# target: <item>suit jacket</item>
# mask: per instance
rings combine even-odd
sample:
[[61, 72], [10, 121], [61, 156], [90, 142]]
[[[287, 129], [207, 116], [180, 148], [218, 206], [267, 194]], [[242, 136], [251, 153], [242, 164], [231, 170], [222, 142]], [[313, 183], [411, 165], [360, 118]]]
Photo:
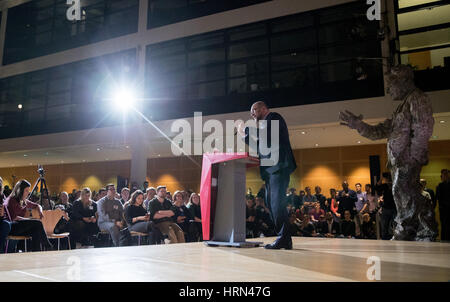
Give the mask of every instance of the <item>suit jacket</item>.
[[[263, 180], [267, 180], [270, 176], [272, 174], [280, 172], [291, 174], [297, 167], [293, 153], [291, 148], [288, 130], [285, 120], [281, 115], [275, 112], [269, 112], [265, 119], [267, 122], [267, 147], [272, 148], [271, 127], [271, 121], [279, 120], [279, 146], [278, 150], [279, 154], [278, 162], [271, 166], [264, 166], [260, 165], [260, 173]], [[257, 138], [252, 138], [249, 133], [250, 133], [249, 128], [245, 128], [245, 143], [249, 144], [251, 139], [256, 141], [252, 142], [258, 147], [257, 151], [260, 159], [271, 158], [271, 152], [267, 155], [262, 155], [259, 149], [260, 137], [258, 128], [256, 132], [257, 134]]]

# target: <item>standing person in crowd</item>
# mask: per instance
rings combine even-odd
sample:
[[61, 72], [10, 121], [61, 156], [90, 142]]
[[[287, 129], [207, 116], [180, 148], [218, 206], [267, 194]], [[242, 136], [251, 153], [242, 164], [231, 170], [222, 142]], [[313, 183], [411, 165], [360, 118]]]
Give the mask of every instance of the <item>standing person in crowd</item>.
[[393, 230], [393, 225], [395, 218], [397, 214], [395, 202], [393, 197], [392, 188], [392, 181], [390, 172], [386, 172], [382, 174], [382, 179], [378, 183], [376, 189], [378, 191], [380, 191], [382, 196], [378, 199], [381, 206], [381, 238], [384, 240], [389, 240], [392, 238]]
[[146, 192], [149, 185], [149, 182], [148, 181], [144, 181], [143, 184], [142, 188], [142, 192]]
[[3, 180], [0, 176], [0, 254], [5, 252], [5, 247], [6, 239], [8, 235], [11, 230], [11, 222], [4, 218], [5, 215], [4, 202], [6, 198], [4, 194]]
[[147, 233], [149, 237], [149, 244], [159, 244], [162, 240], [162, 235], [159, 229], [155, 228], [153, 223], [150, 219], [150, 216], [143, 206], [144, 194], [141, 190], [137, 190], [132, 194], [128, 205], [125, 210], [125, 219], [128, 225], [129, 230], [142, 233]]
[[191, 217], [193, 217], [193, 232], [195, 240], [199, 240], [202, 241], [202, 222], [201, 215], [200, 200], [200, 196], [196, 193], [192, 193], [189, 200], [187, 207], [190, 213]]
[[144, 203], [144, 207], [148, 212], [149, 210], [149, 202], [155, 198], [156, 194], [156, 189], [153, 187], [148, 187], [146, 191], [146, 197]]
[[423, 187], [423, 190], [427, 192], [430, 196], [432, 203], [432, 207], [433, 211], [435, 210], [436, 206], [436, 198], [435, 193], [432, 189], [427, 187], [427, 183], [426, 179], [420, 179], [420, 182]]
[[97, 205], [91, 198], [91, 192], [90, 188], [86, 187], [81, 190], [81, 195], [80, 199], [76, 200], [73, 205], [71, 217], [71, 246], [75, 247], [77, 242], [81, 243], [82, 246], [93, 246], [93, 238], [99, 231], [97, 224]]
[[367, 193], [362, 191], [362, 187], [361, 183], [356, 183], [355, 185], [357, 200], [355, 204], [356, 210], [355, 216], [356, 236], [360, 236], [361, 231], [360, 228], [362, 224], [362, 217], [363, 213], [362, 211], [365, 207], [367, 203]]
[[130, 195], [130, 191], [129, 188], [125, 187], [123, 188], [122, 188], [120, 196], [121, 197], [120, 200], [123, 206], [125, 206], [125, 204], [129, 199]]
[[363, 214], [368, 213], [370, 216], [371, 221], [375, 223], [375, 227], [376, 233], [377, 238], [380, 238], [380, 233], [379, 228], [380, 222], [379, 211], [380, 207], [378, 201], [379, 197], [376, 192], [376, 190], [373, 190], [371, 184], [366, 184], [365, 187], [367, 202], [361, 211]]
[[[310, 203], [310, 204], [318, 202], [318, 201], [315, 195], [312, 195], [310, 187], [305, 187], [305, 190], [306, 194], [303, 198], [303, 202], [306, 203]], [[311, 205], [312, 207], [315, 205]]]
[[158, 186], [156, 190], [157, 196], [149, 202], [149, 206], [150, 218], [154, 223], [156, 227], [160, 230], [162, 234], [168, 236], [170, 243], [185, 243], [184, 233], [182, 229], [174, 222], [173, 222], [172, 218], [175, 214], [174, 211], [176, 210], [172, 204], [166, 197], [166, 186]]
[[185, 235], [186, 242], [196, 242], [195, 226], [193, 224], [194, 217], [191, 214], [189, 210], [184, 203], [183, 196], [183, 191], [175, 191], [173, 197], [174, 199], [173, 204], [175, 208], [174, 211], [174, 216], [172, 217], [174, 221], [183, 231]]
[[357, 201], [357, 197], [356, 192], [350, 189], [349, 190], [349, 185], [347, 181], [343, 181], [342, 186], [343, 190], [340, 191], [338, 195], [337, 201], [339, 202], [339, 206], [338, 211], [339, 212], [341, 217], [343, 217], [346, 210], [348, 210], [349, 211], [351, 215], [351, 219], [354, 219], [354, 216], [356, 212], [356, 208], [355, 204]]
[[328, 206], [326, 197], [322, 194], [321, 193], [321, 188], [320, 186], [316, 186], [315, 189], [315, 193], [314, 195], [319, 203], [320, 204], [320, 208], [325, 211], [328, 211]]
[[76, 199], [76, 189], [74, 189], [73, 188], [72, 193], [69, 194], [69, 201], [72, 205], [73, 203]]
[[16, 183], [11, 194], [4, 202], [7, 218], [11, 223], [11, 228], [10, 235], [19, 236], [32, 236], [32, 251], [41, 251], [41, 245], [47, 250], [52, 249], [52, 245], [48, 239], [41, 220], [25, 218], [27, 210], [38, 209], [40, 217], [43, 218], [42, 206], [27, 200], [27, 196], [29, 195], [31, 186], [29, 182], [25, 180], [21, 180]]
[[334, 221], [332, 212], [327, 212], [325, 215], [325, 221], [321, 222], [318, 227], [319, 233], [324, 236], [328, 238], [334, 238], [340, 235], [340, 226], [338, 222]]
[[333, 215], [333, 217], [336, 222], [340, 222], [340, 214], [338, 211], [338, 204], [339, 204], [337, 200], [337, 193], [336, 189], [332, 188], [330, 190], [330, 198], [327, 199], [327, 201], [330, 207], [330, 210]]
[[116, 193], [115, 184], [109, 184], [106, 186], [107, 194], [97, 202], [98, 216], [98, 226], [100, 230], [108, 232], [111, 236], [114, 246], [121, 246], [121, 230], [126, 229], [126, 223], [123, 218], [123, 208], [122, 204], [119, 199], [115, 198]]
[[441, 241], [450, 241], [450, 179], [449, 170], [445, 169], [441, 169], [441, 183], [437, 186], [436, 191], [436, 198], [439, 205], [439, 211], [441, 226]]
[[356, 237], [355, 224], [352, 218], [351, 219], [351, 214], [350, 210], [345, 210], [344, 215], [344, 219], [341, 223], [341, 230], [342, 236], [346, 237], [345, 238], [353, 239]]
[[183, 203], [186, 207], [187, 203], [188, 205], [190, 194], [193, 194], [188, 192], [190, 191], [186, 191], [184, 190], [182, 191], [181, 192], [182, 197], [183, 201]]
[[287, 204], [291, 204], [294, 209], [299, 209], [301, 205], [301, 201], [299, 196], [297, 195], [296, 194], [296, 190], [295, 188], [291, 188], [288, 190], [287, 199]]

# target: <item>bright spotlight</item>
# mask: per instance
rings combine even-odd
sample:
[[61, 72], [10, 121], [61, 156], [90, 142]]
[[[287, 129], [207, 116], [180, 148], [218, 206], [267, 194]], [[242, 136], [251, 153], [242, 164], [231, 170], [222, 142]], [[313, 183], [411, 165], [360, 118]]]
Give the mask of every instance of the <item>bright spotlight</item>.
[[121, 89], [117, 89], [113, 95], [113, 98], [112, 98], [115, 108], [120, 111], [126, 111], [131, 108], [133, 108], [136, 102], [136, 97], [135, 92], [128, 88], [119, 88]]

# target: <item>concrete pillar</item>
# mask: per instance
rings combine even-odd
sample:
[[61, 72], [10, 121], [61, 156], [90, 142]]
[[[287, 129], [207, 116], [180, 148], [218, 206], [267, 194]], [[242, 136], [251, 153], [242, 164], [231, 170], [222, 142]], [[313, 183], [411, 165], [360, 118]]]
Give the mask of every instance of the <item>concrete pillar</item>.
[[130, 137], [131, 161], [130, 178], [130, 185], [135, 181], [140, 189], [143, 183], [146, 180], [147, 172], [148, 138], [144, 134], [142, 125], [136, 125], [133, 127], [131, 127], [134, 131], [131, 132]]

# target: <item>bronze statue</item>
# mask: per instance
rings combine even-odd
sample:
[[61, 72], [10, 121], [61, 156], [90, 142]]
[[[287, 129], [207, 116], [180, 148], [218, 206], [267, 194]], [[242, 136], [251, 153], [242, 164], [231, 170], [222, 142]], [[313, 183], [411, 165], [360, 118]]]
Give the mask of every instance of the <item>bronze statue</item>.
[[428, 164], [428, 143], [433, 131], [434, 121], [431, 102], [427, 95], [415, 87], [413, 69], [405, 65], [399, 65], [392, 68], [387, 75], [387, 91], [393, 99], [402, 101], [391, 117], [378, 125], [372, 126], [362, 121], [363, 115], [357, 116], [348, 111], [340, 113], [341, 124], [357, 130], [361, 135], [372, 140], [377, 140], [387, 138], [388, 167], [391, 171], [393, 183], [392, 188], [397, 211], [396, 222], [393, 239], [400, 240], [434, 241], [437, 234], [437, 227], [432, 206], [421, 193], [420, 174], [422, 166]]

